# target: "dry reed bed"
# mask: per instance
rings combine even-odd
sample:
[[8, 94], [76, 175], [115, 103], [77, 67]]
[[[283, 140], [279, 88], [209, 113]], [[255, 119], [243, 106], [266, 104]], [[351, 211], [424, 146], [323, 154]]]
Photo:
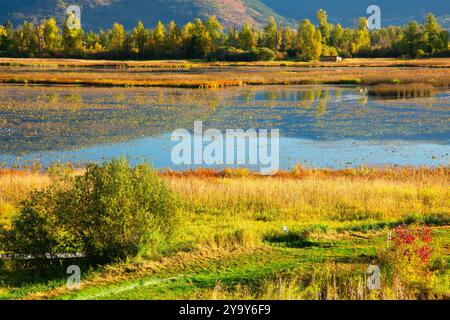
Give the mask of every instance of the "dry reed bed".
[[[262, 177], [245, 170], [230, 170], [223, 172], [216, 172], [209, 170], [186, 171], [182, 173], [172, 172], [160, 173], [161, 177], [166, 180], [188, 210], [201, 211], [208, 208], [224, 212], [233, 212], [240, 215], [251, 215], [268, 212], [275, 215], [286, 215], [295, 219], [306, 216], [315, 218], [345, 215], [363, 215], [374, 218], [401, 218], [410, 214], [427, 214], [450, 215], [450, 187], [450, 171], [449, 167], [433, 168], [405, 168], [368, 168], [337, 170], [305, 169], [298, 168], [292, 172], [281, 172], [275, 177]], [[15, 204], [26, 198], [28, 192], [37, 189], [42, 189], [50, 185], [52, 180], [49, 175], [30, 171], [26, 172], [2, 170], [0, 174], [0, 211], [0, 215], [6, 215], [10, 208], [4, 204]]]
[[139, 72], [135, 70], [123, 68], [113, 69], [103, 69], [69, 70], [65, 68], [58, 68], [54, 69], [45, 65], [39, 68], [9, 67], [0, 67], [0, 83], [37, 84], [67, 84], [93, 86], [110, 86], [175, 87], [198, 88], [215, 88], [227, 86], [256, 85], [293, 85], [316, 84], [358, 84], [371, 85], [391, 83], [426, 83], [438, 87], [448, 88], [450, 84], [450, 67], [438, 69], [420, 65], [413, 67], [393, 67], [387, 66], [373, 67], [343, 66], [335, 64], [329, 67], [311, 68], [297, 65], [286, 67], [274, 66], [270, 67], [238, 65], [210, 65], [190, 67], [182, 72], [175, 71], [176, 65], [170, 65], [165, 68], [173, 68], [162, 72], [158, 72], [156, 63], [149, 72]]
[[365, 167], [338, 169], [329, 169], [307, 168], [297, 164], [291, 171], [281, 170], [277, 172], [274, 176], [263, 176], [258, 173], [245, 168], [218, 170], [203, 168], [193, 170], [179, 171], [166, 170], [159, 174], [163, 177], [170, 177], [177, 178], [188, 177], [208, 179], [209, 178], [234, 178], [250, 177], [260, 179], [272, 179], [279, 178], [288, 179], [319, 178], [361, 178], [365, 180], [382, 179], [395, 181], [432, 182], [441, 181], [445, 183], [450, 183], [450, 166], [433, 167], [395, 166], [373, 167]]
[[420, 97], [431, 97], [434, 93], [434, 89], [433, 85], [429, 84], [418, 84], [383, 84], [377, 85], [369, 89], [369, 95], [384, 97], [411, 98]]
[[429, 59], [409, 60], [385, 58], [362, 58], [344, 59], [341, 63], [325, 62], [307, 62], [285, 61], [238, 62], [207, 62], [183, 60], [161, 60], [139, 61], [124, 61], [102, 60], [66, 59], [19, 58], [0, 58], [0, 66], [20, 66], [43, 67], [88, 67], [111, 68], [190, 68], [216, 66], [290, 66], [313, 67], [334, 67], [337, 65], [341, 67], [420, 67], [443, 68], [450, 67], [450, 58], [437, 58]]

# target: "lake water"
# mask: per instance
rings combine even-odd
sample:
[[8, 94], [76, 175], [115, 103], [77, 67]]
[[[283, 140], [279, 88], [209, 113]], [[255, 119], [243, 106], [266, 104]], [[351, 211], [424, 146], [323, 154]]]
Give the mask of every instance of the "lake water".
[[35, 162], [40, 162], [46, 166], [56, 161], [83, 164], [89, 162], [101, 162], [114, 157], [127, 156], [133, 164], [147, 160], [156, 168], [168, 168], [179, 170], [194, 168], [188, 165], [174, 165], [171, 159], [171, 151], [176, 143], [170, 140], [171, 133], [180, 127], [193, 131], [194, 121], [203, 121], [204, 130], [214, 128], [224, 131], [228, 129], [280, 129], [280, 168], [289, 170], [298, 163], [311, 167], [345, 168], [363, 165], [370, 166], [397, 165], [431, 166], [450, 165], [450, 91], [437, 92], [434, 97], [404, 100], [390, 99], [376, 99], [368, 97], [364, 87], [344, 86], [273, 86], [239, 87], [211, 90], [163, 88], [106, 88], [46, 86], [0, 86], [0, 161], [5, 165], [23, 166]]

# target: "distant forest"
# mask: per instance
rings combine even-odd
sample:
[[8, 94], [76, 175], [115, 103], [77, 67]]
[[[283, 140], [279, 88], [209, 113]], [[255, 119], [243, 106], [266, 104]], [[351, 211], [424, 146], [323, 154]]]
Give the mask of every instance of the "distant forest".
[[307, 19], [301, 20], [296, 29], [281, 25], [272, 17], [262, 29], [257, 29], [248, 22], [242, 26], [224, 29], [214, 15], [205, 21], [197, 19], [180, 27], [173, 21], [166, 25], [160, 22], [149, 30], [140, 20], [132, 31], [126, 31], [123, 25], [115, 23], [111, 29], [96, 33], [92, 31], [86, 32], [80, 27], [71, 28], [67, 26], [79, 26], [80, 23], [74, 15], [68, 15], [64, 24], [60, 27], [54, 18], [37, 22], [25, 22], [16, 28], [10, 21], [0, 26], [0, 55], [12, 57], [41, 57], [103, 59], [202, 59], [226, 61], [246, 61], [294, 59], [302, 61], [310, 61], [319, 60], [321, 56], [364, 57], [396, 57], [413, 58], [436, 57], [450, 57], [449, 42], [449, 32], [441, 27], [433, 14], [429, 14], [423, 23], [412, 21], [403, 26], [392, 26], [375, 30], [368, 30], [366, 18], [360, 18], [356, 26], [352, 28], [346, 28], [338, 24], [329, 24], [327, 12], [319, 9], [317, 16], [319, 22], [317, 26]]

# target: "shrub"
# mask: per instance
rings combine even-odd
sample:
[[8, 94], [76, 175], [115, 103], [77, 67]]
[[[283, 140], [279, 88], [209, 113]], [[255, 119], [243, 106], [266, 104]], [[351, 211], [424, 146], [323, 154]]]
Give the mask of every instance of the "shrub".
[[268, 48], [253, 48], [249, 51], [246, 51], [232, 47], [222, 47], [213, 52], [209, 53], [206, 57], [208, 61], [270, 61], [274, 60], [276, 56], [274, 52]]
[[6, 202], [4, 202], [0, 200], [0, 225], [8, 225], [14, 215], [16, 214], [16, 210], [15, 206], [10, 203]]
[[251, 61], [247, 51], [246, 51], [232, 47], [221, 47], [215, 51], [207, 54], [206, 59], [209, 61]]
[[400, 225], [393, 230], [392, 239], [393, 244], [390, 248], [380, 251], [379, 256], [382, 266], [385, 271], [387, 279], [392, 282], [403, 291], [412, 294], [414, 298], [425, 299], [430, 299], [439, 293], [435, 290], [437, 278], [435, 272], [434, 273], [430, 262], [433, 254], [433, 245], [432, 247], [433, 237], [432, 230], [428, 227], [413, 227], [404, 225]]
[[257, 61], [272, 61], [274, 60], [276, 56], [274, 52], [270, 49], [265, 47], [260, 47], [262, 48], [255, 48], [251, 50], [251, 53], [255, 55], [255, 58], [253, 58]]
[[15, 258], [22, 260], [29, 260], [30, 255], [35, 258], [35, 262], [41, 262], [47, 258], [47, 255], [52, 255], [57, 244], [51, 228], [51, 224], [47, 217], [31, 207], [27, 207], [22, 210], [19, 216], [14, 218], [12, 224], [13, 229], [9, 232], [5, 230], [1, 234], [0, 239], [4, 245], [2, 249], [9, 253], [12, 251]]
[[[169, 237], [175, 225], [174, 198], [169, 190], [147, 164], [142, 164], [133, 169], [125, 159], [118, 159], [102, 165], [90, 165], [83, 175], [75, 177], [70, 185], [61, 189], [61, 185], [56, 185], [44, 191], [32, 194], [29, 199], [23, 203], [20, 213], [14, 221], [12, 229], [3, 237], [8, 252], [12, 254], [30, 254], [36, 257], [61, 252], [83, 252], [88, 258], [100, 263], [137, 254], [144, 235], [151, 233], [163, 238]], [[29, 239], [26, 246], [21, 243], [22, 239]]]
[[419, 49], [416, 52], [416, 58], [425, 58], [429, 57], [429, 54], [424, 51], [425, 50]]

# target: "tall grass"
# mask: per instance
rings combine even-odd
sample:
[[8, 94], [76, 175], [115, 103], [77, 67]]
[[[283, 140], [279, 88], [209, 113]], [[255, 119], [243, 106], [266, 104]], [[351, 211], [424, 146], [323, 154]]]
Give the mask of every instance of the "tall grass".
[[[396, 60], [388, 60], [376, 61], [358, 59], [349, 61], [343, 64], [314, 64], [289, 62], [261, 64], [235, 63], [221, 63], [215, 64], [180, 61], [140, 62], [100, 62], [69, 60], [30, 60], [23, 59], [15, 61], [4, 60], [4, 63], [16, 63], [12, 66], [0, 66], [0, 83], [39, 84], [69, 84], [94, 86], [151, 87], [218, 88], [228, 86], [255, 85], [292, 85], [315, 84], [361, 84], [370, 85], [391, 83], [395, 80], [405, 83], [429, 83], [437, 87], [449, 87], [450, 81], [450, 59], [432, 60], [408, 62], [400, 62]], [[67, 68], [72, 68], [71, 72], [67, 72]], [[146, 68], [144, 73], [140, 68]]]
[[431, 84], [415, 83], [409, 84], [394, 84], [390, 85], [386, 84], [381, 84], [369, 89], [369, 95], [375, 96], [386, 97], [408, 98], [425, 97], [431, 97], [434, 92], [434, 88]]
[[251, 177], [232, 178], [172, 177], [168, 178], [170, 185], [183, 199], [186, 207], [199, 213], [214, 210], [231, 214], [243, 215], [247, 218], [260, 218], [266, 215], [271, 219], [283, 218], [290, 219], [303, 219], [316, 220], [322, 218], [337, 220], [386, 219], [399, 219], [413, 213], [424, 214], [450, 214], [450, 208], [447, 200], [450, 194], [447, 183], [448, 172], [444, 171], [441, 176], [431, 176], [408, 181], [389, 177], [370, 178], [353, 176], [325, 176], [321, 176], [319, 170], [316, 176], [307, 176], [303, 178], [265, 178]]
[[[204, 169], [184, 172], [165, 172], [159, 174], [179, 198], [180, 225], [171, 245], [158, 255], [150, 255], [142, 248], [144, 254], [125, 262], [107, 266], [89, 275], [82, 284], [86, 289], [100, 287], [125, 281], [139, 281], [145, 277], [170, 278], [175, 274], [194, 275], [198, 272], [203, 285], [198, 292], [196, 288], [189, 298], [288, 299], [404, 299], [423, 297], [436, 298], [448, 289], [448, 285], [432, 283], [416, 292], [406, 290], [404, 284], [393, 279], [384, 279], [385, 287], [380, 291], [367, 291], [365, 284], [365, 268], [377, 255], [377, 250], [385, 245], [387, 229], [400, 223], [425, 222], [443, 229], [435, 245], [442, 260], [448, 257], [446, 229], [450, 215], [449, 168], [367, 168], [336, 170], [309, 169], [298, 167], [291, 172], [281, 172], [275, 177], [263, 177], [247, 170], [227, 170], [219, 172]], [[0, 176], [0, 196], [7, 205], [0, 206], [0, 210], [14, 212], [19, 201], [25, 199], [29, 190], [46, 188], [52, 181], [52, 176], [47, 173], [4, 171]], [[54, 297], [68, 293], [65, 285], [55, 289], [42, 286], [37, 289], [26, 289], [23, 294], [28, 298]], [[15, 294], [14, 288], [5, 288], [6, 295]], [[244, 274], [248, 279], [239, 280]], [[131, 291], [129, 297], [134, 297]]]

